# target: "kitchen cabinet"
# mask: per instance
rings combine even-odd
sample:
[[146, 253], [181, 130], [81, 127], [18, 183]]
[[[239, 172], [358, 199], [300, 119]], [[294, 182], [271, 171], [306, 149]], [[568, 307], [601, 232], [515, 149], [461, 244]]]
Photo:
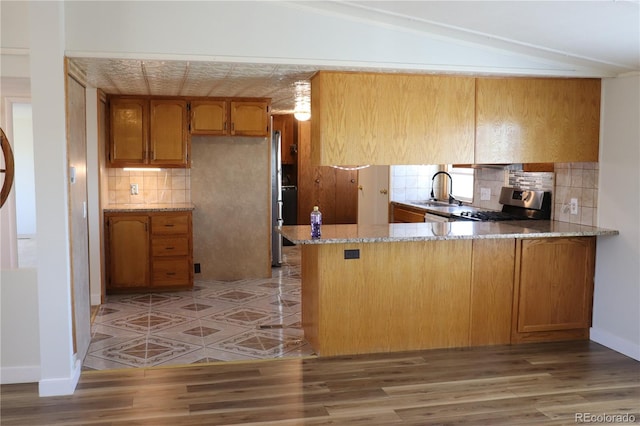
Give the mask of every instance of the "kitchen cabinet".
[[148, 124], [149, 117], [147, 100], [139, 98], [111, 98], [109, 102], [110, 116], [110, 125], [108, 153], [108, 165], [112, 167], [143, 166], [147, 160]]
[[297, 151], [297, 139], [295, 131], [297, 127], [295, 123], [293, 114], [281, 114], [272, 116], [273, 122], [273, 131], [281, 131], [281, 156], [283, 165], [293, 165], [297, 164], [297, 155], [295, 154]]
[[246, 136], [265, 137], [269, 135], [269, 101], [264, 99], [247, 100], [237, 99], [203, 99], [191, 101], [191, 134], [196, 135], [229, 136]]
[[475, 111], [475, 79], [470, 77], [452, 76], [331, 72], [320, 71], [311, 79], [312, 135], [312, 148], [311, 161], [313, 165], [341, 165], [436, 164], [473, 163]]
[[191, 128], [190, 130], [192, 135], [228, 135], [228, 123], [227, 102], [223, 100], [214, 101], [214, 100], [195, 100], [190, 102], [191, 116]]
[[326, 166], [312, 166], [310, 159], [310, 122], [298, 122], [298, 224], [309, 224], [310, 218], [310, 213], [316, 204], [323, 213], [323, 224], [334, 224], [357, 223], [358, 211], [358, 172], [354, 170], [344, 170]]
[[108, 214], [105, 219], [106, 230], [105, 234], [107, 274], [107, 291], [114, 289], [135, 289], [149, 286], [149, 264], [150, 260], [149, 251], [149, 216], [137, 214]]
[[150, 147], [149, 164], [155, 167], [188, 167], [190, 163], [187, 104], [185, 100], [174, 99], [170, 100], [150, 100]]
[[394, 203], [390, 203], [390, 223], [414, 223], [425, 222], [425, 210], [417, 208], [412, 208], [408, 206], [401, 206]]
[[478, 78], [476, 82], [476, 124], [475, 163], [545, 163], [568, 162], [598, 162], [600, 107], [600, 79], [504, 78]]
[[193, 265], [192, 212], [112, 212], [105, 214], [106, 238], [107, 292], [172, 290], [193, 287]]
[[230, 101], [231, 120], [230, 133], [233, 136], [269, 136], [269, 103], [266, 101]]
[[179, 99], [154, 99], [138, 97], [111, 97], [109, 101], [110, 113], [108, 155], [108, 167], [190, 167], [190, 141], [188, 133], [188, 118], [186, 101]]
[[516, 258], [513, 308], [512, 343], [536, 341], [588, 339], [591, 322], [596, 237], [576, 237], [574, 238], [549, 238], [516, 240]]

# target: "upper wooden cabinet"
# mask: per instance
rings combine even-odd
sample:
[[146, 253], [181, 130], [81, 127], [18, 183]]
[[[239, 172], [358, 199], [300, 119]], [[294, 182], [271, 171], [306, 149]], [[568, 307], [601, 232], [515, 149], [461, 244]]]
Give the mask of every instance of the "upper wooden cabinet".
[[125, 167], [129, 166], [140, 167], [190, 167], [190, 141], [188, 131], [188, 118], [186, 101], [179, 99], [154, 99], [138, 97], [112, 97], [109, 102], [110, 112], [110, 135], [108, 147], [108, 167]]
[[108, 158], [108, 166], [121, 167], [128, 165], [143, 166], [147, 160], [148, 122], [148, 102], [146, 99], [134, 98], [111, 98], [109, 103], [110, 111], [110, 136]]
[[183, 167], [189, 164], [189, 147], [187, 103], [183, 100], [151, 100], [150, 103], [150, 153], [149, 164], [154, 166], [171, 167]]
[[198, 135], [228, 135], [228, 125], [227, 102], [223, 100], [219, 101], [211, 101], [204, 100], [200, 101], [191, 101], [191, 134]]
[[231, 101], [230, 105], [231, 117], [231, 129], [230, 134], [234, 136], [269, 136], [269, 113], [268, 109], [269, 103], [265, 101]]
[[475, 163], [543, 163], [566, 162], [598, 162], [600, 107], [600, 79], [505, 78], [477, 78]]
[[473, 162], [474, 134], [474, 101], [475, 79], [470, 77], [391, 74], [326, 72], [318, 72], [312, 79], [311, 95], [312, 111], [312, 149], [311, 160], [313, 165], [416, 164], [444, 164]]
[[191, 134], [197, 135], [230, 136], [251, 136], [264, 137], [269, 135], [269, 101], [265, 100], [195, 100], [191, 101]]

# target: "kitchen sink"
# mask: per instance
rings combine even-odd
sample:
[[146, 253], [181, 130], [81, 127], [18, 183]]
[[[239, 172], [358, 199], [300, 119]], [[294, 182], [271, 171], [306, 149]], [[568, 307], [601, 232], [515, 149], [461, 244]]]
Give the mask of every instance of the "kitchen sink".
[[417, 201], [411, 202], [414, 204], [429, 207], [455, 207], [460, 205], [456, 202], [454, 203], [450, 203], [446, 201], [432, 200], [429, 200], [425, 201]]

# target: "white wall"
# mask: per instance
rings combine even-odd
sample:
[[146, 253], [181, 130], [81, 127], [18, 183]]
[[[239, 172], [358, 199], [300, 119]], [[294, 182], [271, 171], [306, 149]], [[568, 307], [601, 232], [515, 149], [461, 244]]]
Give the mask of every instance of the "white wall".
[[38, 304], [37, 271], [33, 268], [0, 270], [0, 311], [1, 315], [0, 322], [1, 343], [0, 348], [0, 384], [36, 382], [40, 379], [40, 342]]
[[612, 237], [602, 237], [598, 239], [596, 268], [592, 336], [593, 340], [636, 359], [640, 360], [640, 167], [640, 75], [603, 80], [602, 114], [598, 206], [598, 226], [620, 230], [620, 235]]
[[64, 5], [60, 2], [29, 2], [31, 79], [34, 137], [34, 155], [37, 210], [36, 214], [39, 244], [37, 249], [38, 291], [41, 372], [38, 392], [43, 396], [72, 393], [79, 378], [81, 364], [75, 360], [73, 349], [71, 298], [69, 209], [67, 159], [66, 114], [64, 52]]

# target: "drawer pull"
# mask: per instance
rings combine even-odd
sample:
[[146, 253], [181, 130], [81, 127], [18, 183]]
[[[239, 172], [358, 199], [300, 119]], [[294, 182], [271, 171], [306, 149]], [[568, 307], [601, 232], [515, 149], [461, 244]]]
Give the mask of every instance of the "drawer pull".
[[174, 227], [174, 224], [166, 224], [163, 226], [168, 227]]
[[177, 274], [174, 272], [167, 272], [166, 275], [171, 276], [173, 276]]
[[176, 247], [170, 246], [172, 247], [165, 247], [166, 250], [172, 250]]

